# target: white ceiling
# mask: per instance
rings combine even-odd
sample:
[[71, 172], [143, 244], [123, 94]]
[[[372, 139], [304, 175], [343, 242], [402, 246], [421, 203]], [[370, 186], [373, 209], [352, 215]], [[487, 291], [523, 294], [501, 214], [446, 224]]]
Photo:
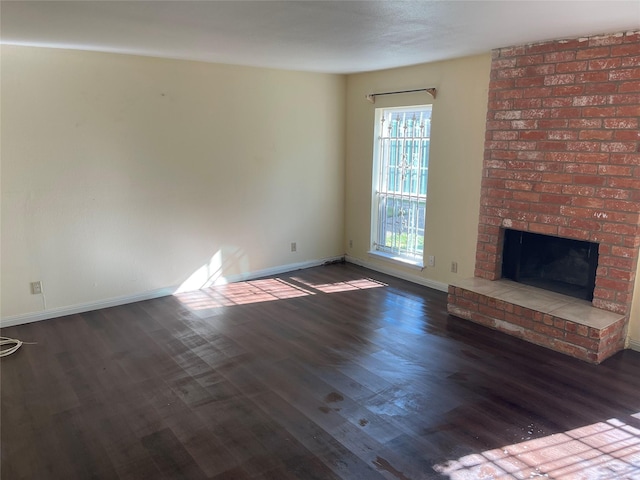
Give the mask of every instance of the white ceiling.
[[485, 52], [494, 48], [542, 41], [640, 29], [640, 0], [568, 1], [515, 0], [491, 1], [433, 0], [394, 1], [22, 1], [1, 0], [0, 5], [0, 38], [2, 43], [79, 49], [319, 72], [348, 73], [382, 69], [434, 61]]

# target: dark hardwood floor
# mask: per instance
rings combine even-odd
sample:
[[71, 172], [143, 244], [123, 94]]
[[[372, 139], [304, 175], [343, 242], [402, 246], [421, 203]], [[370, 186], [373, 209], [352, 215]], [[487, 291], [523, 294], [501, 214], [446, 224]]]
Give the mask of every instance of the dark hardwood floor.
[[36, 342], [1, 360], [1, 479], [368, 479], [414, 480], [432, 478], [640, 478], [640, 352], [623, 351], [597, 367], [447, 315], [445, 294], [348, 264], [306, 269], [269, 279], [231, 285], [3, 329], [1, 335]]

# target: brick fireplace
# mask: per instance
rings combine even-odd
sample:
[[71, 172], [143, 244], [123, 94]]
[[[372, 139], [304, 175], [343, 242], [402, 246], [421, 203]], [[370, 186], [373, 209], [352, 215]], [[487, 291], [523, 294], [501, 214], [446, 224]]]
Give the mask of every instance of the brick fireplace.
[[[497, 49], [493, 54], [489, 95], [475, 273], [475, 278], [450, 286], [448, 308], [450, 313], [577, 357], [597, 363], [623, 348], [631, 305], [640, 240], [640, 31]], [[566, 307], [551, 308], [563, 298], [546, 294], [502, 279], [502, 248], [505, 229], [542, 234], [598, 244], [598, 259], [592, 303], [570, 301], [574, 314]], [[525, 300], [512, 302], [502, 292], [506, 289]], [[531, 301], [538, 294], [540, 302]]]

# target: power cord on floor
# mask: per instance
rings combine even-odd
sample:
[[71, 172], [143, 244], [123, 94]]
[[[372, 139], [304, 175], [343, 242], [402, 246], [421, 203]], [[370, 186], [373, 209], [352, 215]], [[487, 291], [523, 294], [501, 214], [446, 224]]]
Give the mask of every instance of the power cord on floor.
[[0, 349], [0, 357], [4, 357], [10, 355], [14, 353], [24, 344], [37, 344], [34, 342], [24, 342], [19, 340], [6, 337], [0, 337], [0, 347], [7, 345], [12, 345], [14, 346], [4, 349]]

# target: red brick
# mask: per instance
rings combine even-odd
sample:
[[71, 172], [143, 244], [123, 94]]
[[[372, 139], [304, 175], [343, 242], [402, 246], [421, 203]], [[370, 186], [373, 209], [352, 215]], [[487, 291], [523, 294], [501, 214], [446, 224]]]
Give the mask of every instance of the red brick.
[[525, 47], [523, 46], [515, 46], [513, 47], [508, 47], [499, 49], [498, 52], [500, 57], [508, 57], [513, 56], [524, 55], [525, 53]]
[[[530, 160], [539, 161], [544, 159], [544, 152], [532, 151], [519, 151], [516, 158], [519, 160]], [[540, 164], [537, 165], [540, 166]]]
[[580, 175], [574, 175], [573, 179], [575, 184], [604, 186], [606, 183], [606, 178], [602, 176]]
[[558, 183], [536, 183], [533, 187], [533, 192], [557, 194], [560, 195], [562, 192], [562, 185]]
[[593, 217], [596, 212], [592, 209], [586, 208], [582, 208], [570, 206], [561, 206], [561, 214], [564, 215], [574, 217], [589, 218]]
[[510, 89], [513, 88], [515, 83], [513, 79], [495, 79], [490, 81], [489, 86], [490, 90]]
[[571, 333], [567, 333], [565, 339], [568, 342], [594, 351], [597, 350], [599, 342], [594, 339], [590, 339], [585, 336], [578, 335]]
[[[612, 164], [637, 165], [638, 161], [638, 156], [634, 153], [630, 154], [626, 153], [612, 153], [610, 157], [610, 161]], [[631, 188], [637, 188], [636, 186]]]
[[558, 50], [558, 45], [554, 42], [547, 42], [543, 43], [533, 44], [526, 46], [526, 54], [531, 55], [531, 54], [551, 52]]
[[592, 48], [579, 50], [576, 54], [575, 58], [579, 60], [582, 59], [590, 59], [604, 57], [608, 57], [611, 51], [609, 47], [601, 47], [597, 48]]
[[607, 175], [607, 176], [611, 175], [616, 176], [631, 176], [633, 171], [632, 167], [628, 166], [614, 165], [600, 165], [598, 168], [598, 173], [602, 175]]
[[640, 79], [640, 68], [631, 68], [629, 69], [622, 69], [616, 70], [609, 72], [609, 77], [607, 78], [611, 81], [627, 80], [631, 80]]
[[609, 95], [608, 98], [608, 102], [611, 104], [640, 104], [640, 93], [636, 94], [630, 93], [625, 94]]
[[585, 92], [585, 85], [561, 85], [559, 86], [553, 87], [552, 91], [552, 95], [556, 96], [579, 95]]
[[640, 116], [640, 105], [633, 105], [635, 106], [630, 106], [616, 107], [616, 111], [615, 115], [619, 117], [636, 117]]
[[559, 227], [557, 235], [562, 237], [585, 241], [590, 241], [592, 236], [591, 231], [587, 230], [582, 230], [574, 228], [564, 227]]
[[587, 119], [573, 119], [569, 120], [569, 125], [568, 123], [569, 128], [588, 129], [596, 129], [601, 128], [602, 123], [602, 119], [596, 118], [591, 118]]
[[552, 162], [570, 162], [575, 161], [576, 153], [572, 152], [554, 152], [550, 151], [545, 153], [544, 160]]
[[517, 62], [516, 58], [500, 58], [498, 59], [494, 59], [491, 64], [491, 68], [492, 70], [505, 68], [515, 67]]
[[616, 246], [611, 248], [611, 252], [613, 256], [616, 256], [630, 258], [635, 258], [636, 251], [632, 250], [634, 249]]
[[621, 56], [636, 55], [640, 54], [640, 43], [636, 43], [634, 44], [613, 46], [611, 50], [611, 56], [615, 57], [617, 56]]
[[582, 109], [582, 117], [612, 117], [616, 116], [616, 107], [586, 107]]
[[551, 204], [537, 203], [532, 203], [530, 206], [530, 210], [533, 212], [547, 214], [559, 214], [560, 210], [560, 205]]
[[608, 268], [608, 277], [615, 279], [629, 282], [632, 281], [635, 277], [634, 273], [630, 271], [627, 271], [614, 268]]
[[544, 224], [534, 223], [529, 223], [529, 230], [534, 233], [538, 233], [550, 235], [557, 235], [558, 231], [558, 227], [556, 226]]
[[557, 74], [555, 75], [549, 75], [544, 78], [544, 85], [550, 86], [571, 84], [575, 82], [576, 77], [575, 74]]
[[588, 43], [589, 47], [601, 46], [610, 45], [617, 45], [623, 43], [623, 34], [609, 34], [600, 36], [590, 37]]
[[628, 287], [628, 282], [608, 278], [596, 277], [596, 285], [603, 288], [612, 290], [617, 291], [623, 290]]
[[576, 83], [605, 82], [609, 81], [609, 73], [606, 71], [592, 71], [594, 72], [577, 73], [575, 79]]
[[491, 151], [491, 158], [494, 159], [511, 160], [516, 159], [516, 152], [509, 151], [493, 150], [495, 151]]
[[640, 90], [640, 81], [631, 81], [627, 82], [624, 82], [619, 84], [618, 88], [618, 92], [620, 93], [635, 92], [639, 92]]
[[496, 99], [499, 100], [504, 100], [518, 98], [522, 98], [524, 91], [521, 89], [511, 89], [507, 90], [498, 90], [496, 93]]
[[537, 119], [549, 117], [550, 113], [550, 110], [546, 109], [530, 109], [526, 110], [522, 110], [522, 118], [525, 119]]
[[567, 142], [561, 141], [542, 141], [538, 143], [538, 150], [545, 150], [562, 151], [567, 150]]
[[565, 334], [563, 333], [565, 332], [552, 326], [543, 324], [533, 324], [533, 330], [539, 333], [555, 338], [563, 338]]
[[527, 191], [513, 191], [513, 197], [515, 200], [519, 200], [534, 203], [540, 202], [540, 194], [538, 193]]
[[519, 135], [517, 131], [493, 131], [493, 137], [492, 135], [493, 140], [514, 140], [519, 138]]
[[549, 108], [572, 106], [574, 103], [574, 97], [551, 97], [543, 99], [542, 104], [544, 107]]
[[518, 67], [519, 66], [523, 66], [539, 64], [544, 62], [544, 58], [543, 55], [537, 54], [539, 55], [527, 55], [521, 56], [516, 58]]
[[517, 78], [515, 81], [515, 87], [540, 87], [544, 85], [544, 77], [525, 77], [521, 78]]
[[485, 148], [488, 149], [504, 150], [508, 149], [509, 143], [510, 142], [504, 141], [488, 141], [486, 142], [485, 143]]
[[594, 297], [598, 298], [602, 300], [614, 300], [615, 298], [615, 292], [602, 288], [597, 287], [595, 288], [594, 289]]
[[489, 130], [509, 130], [511, 127], [511, 123], [508, 121], [487, 121], [486, 124], [486, 128]]
[[537, 65], [533, 66], [529, 66], [525, 68], [525, 76], [541, 76], [554, 74], [557, 68], [555, 64], [550, 64], [545, 64]]
[[523, 130], [519, 131], [519, 138], [522, 140], [540, 140], [545, 139], [547, 135], [546, 132], [539, 130], [526, 130], [522, 131]]
[[[604, 256], [603, 257], [601, 253], [599, 260], [599, 264], [607, 266], [611, 266], [623, 269], [630, 269], [635, 267], [635, 259], [631, 258]], [[606, 238], [606, 234], [600, 234], [600, 237]], [[600, 239], [597, 237], [593, 237], [597, 239], [596, 241]]]
[[634, 118], [609, 118], [604, 120], [604, 128], [625, 129], [638, 129], [638, 119]]
[[596, 191], [596, 195], [602, 198], [606, 198], [625, 199], [629, 198], [629, 191], [624, 189], [601, 188]]
[[575, 157], [575, 161], [582, 163], [607, 163], [609, 159], [609, 155], [605, 153], [578, 153]]
[[621, 60], [621, 65], [619, 65], [623, 68], [635, 67], [639, 65], [640, 65], [640, 55], [635, 56], [623, 57]]
[[608, 209], [618, 211], [637, 212], [639, 208], [639, 203], [626, 201], [616, 199], [614, 200], [609, 200], [605, 201], [605, 207]]
[[583, 184], [584, 185], [576, 184], [581, 182], [576, 178], [575, 184], [567, 185], [563, 185], [562, 189], [562, 193], [567, 195], [588, 196], [593, 196], [595, 192], [595, 187], [588, 186]]
[[601, 229], [601, 225], [597, 222], [588, 220], [580, 219], [570, 219], [568, 223], [569, 227], [585, 231], [598, 231]]
[[599, 142], [575, 141], [568, 141], [567, 144], [567, 150], [572, 151], [578, 151], [597, 152], [603, 144]]
[[512, 180], [514, 181], [505, 181], [505, 187], [510, 189], [519, 190], [529, 191], [532, 189], [532, 185], [530, 182], [518, 181]]
[[605, 82], [607, 83], [587, 83], [583, 85], [585, 94], [615, 93], [618, 91], [618, 85], [615, 83]]
[[539, 129], [543, 129], [566, 128], [568, 124], [568, 120], [564, 119], [555, 119], [551, 120], [540, 120], [538, 123]]
[[526, 130], [534, 129], [538, 126], [536, 120], [514, 120], [510, 122], [510, 124], [511, 128], [516, 129], [528, 129]]
[[558, 52], [548, 53], [544, 55], [544, 61], [548, 63], [569, 62], [574, 60], [576, 56], [576, 52], [570, 50], [568, 51], [562, 51]]
[[604, 208], [604, 200], [599, 198], [587, 197], [576, 197], [572, 199], [571, 205], [576, 207], [599, 208]]
[[[607, 186], [613, 188], [626, 189], [631, 190], [640, 191], [640, 178], [635, 177], [633, 178], [615, 178], [609, 177], [607, 180]], [[616, 165], [611, 165], [612, 169], [616, 167]], [[632, 168], [630, 167], [620, 167], [623, 168]]]
[[551, 95], [552, 89], [547, 87], [543, 87], [537, 88], [531, 87], [523, 90], [519, 90], [522, 94], [522, 98], [529, 98], [546, 97]]
[[603, 59], [591, 60], [588, 62], [589, 70], [598, 70], [611, 69], [620, 67], [622, 62], [620, 58], [607, 58]]
[[611, 130], [608, 131], [604, 130], [583, 130], [579, 132], [579, 140], [608, 140], [612, 139], [613, 135], [613, 131]]
[[588, 65], [587, 61], [577, 61], [573, 62], [561, 63], [557, 65], [556, 70], [557, 73], [580, 72], [587, 70]]
[[564, 165], [564, 173], [573, 173], [594, 174], [598, 174], [598, 165], [591, 163], [586, 164], [584, 163], [569, 163]]
[[614, 134], [614, 139], [620, 141], [640, 141], [640, 131], [636, 130], [616, 130]]
[[543, 180], [544, 182], [564, 184], [568, 184], [572, 182], [573, 176], [569, 174], [545, 173], [543, 176]]
[[542, 99], [538, 98], [528, 98], [526, 99], [516, 99], [512, 100], [513, 106], [512, 108], [519, 109], [531, 109], [540, 108], [542, 105]]
[[514, 150], [535, 150], [536, 148], [536, 142], [516, 141], [513, 141], [509, 142], [509, 149]]
[[604, 152], [635, 152], [637, 148], [637, 144], [634, 142], [607, 142], [600, 145], [600, 150]]
[[[581, 116], [581, 108], [570, 108], [554, 108], [550, 109], [550, 114], [551, 118], [575, 118]], [[596, 107], [589, 107], [592, 108], [598, 108]]]
[[515, 78], [524, 76], [525, 72], [525, 68], [512, 68], [506, 69], [497, 70], [497, 79], [504, 79]]
[[573, 106], [584, 106], [601, 105], [605, 105], [612, 98], [602, 95], [591, 95], [587, 96], [579, 96], [573, 97]]
[[574, 130], [550, 130], [552, 131], [542, 132], [540, 133], [546, 133], [546, 135], [548, 140], [578, 140], [578, 132]]

